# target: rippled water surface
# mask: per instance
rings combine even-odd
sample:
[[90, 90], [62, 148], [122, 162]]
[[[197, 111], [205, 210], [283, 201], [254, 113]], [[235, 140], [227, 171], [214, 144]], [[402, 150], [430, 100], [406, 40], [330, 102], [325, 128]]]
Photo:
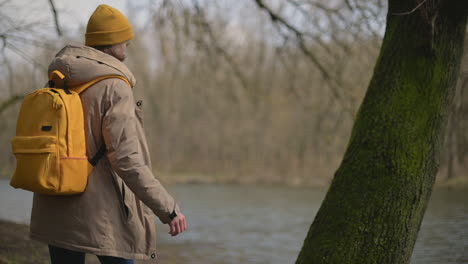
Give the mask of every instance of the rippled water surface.
[[[220, 264], [225, 263], [271, 263], [275, 264], [294, 263], [309, 227], [325, 194], [325, 189], [223, 185], [179, 185], [167, 187], [179, 200], [184, 213], [188, 217], [189, 231], [180, 236], [173, 238], [167, 235], [168, 227], [158, 223], [158, 241], [162, 244], [171, 244], [180, 249], [178, 254], [194, 261], [190, 263]], [[413, 256], [412, 263], [421, 264], [468, 263], [468, 207], [466, 202], [468, 198], [468, 191], [459, 191], [443, 189], [436, 189], [433, 194], [418, 238]], [[0, 181], [0, 219], [7, 219], [28, 224], [32, 194], [10, 188], [7, 181]]]

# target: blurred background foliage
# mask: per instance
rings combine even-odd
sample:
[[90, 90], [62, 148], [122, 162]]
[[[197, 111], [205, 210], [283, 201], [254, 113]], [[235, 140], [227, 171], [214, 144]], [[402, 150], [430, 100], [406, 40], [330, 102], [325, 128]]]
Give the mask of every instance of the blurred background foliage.
[[[354, 0], [338, 0], [334, 1], [304, 0], [174, 1], [147, 1], [127, 1], [125, 13], [134, 21], [135, 38], [132, 42], [126, 63], [135, 75], [138, 83], [134, 91], [137, 100], [143, 99], [145, 124], [155, 169], [162, 180], [168, 182], [205, 182], [276, 183], [292, 185], [327, 185], [339, 164], [346, 146], [355, 116], [369, 81], [379, 51], [385, 23], [386, 1]], [[68, 21], [68, 14], [56, 8], [51, 0], [42, 2], [46, 15], [42, 18], [21, 18], [16, 12], [27, 12], [32, 6], [13, 1], [0, 0], [0, 59], [2, 64], [0, 75], [0, 177], [10, 177], [15, 163], [10, 147], [10, 138], [14, 135], [16, 118], [23, 95], [46, 84], [48, 63], [65, 44], [82, 44], [85, 25], [77, 25], [78, 33], [61, 26]], [[438, 182], [466, 180], [465, 160], [468, 156], [468, 95], [464, 92], [468, 82], [468, 58], [466, 55], [459, 79], [453, 112], [450, 118]]]

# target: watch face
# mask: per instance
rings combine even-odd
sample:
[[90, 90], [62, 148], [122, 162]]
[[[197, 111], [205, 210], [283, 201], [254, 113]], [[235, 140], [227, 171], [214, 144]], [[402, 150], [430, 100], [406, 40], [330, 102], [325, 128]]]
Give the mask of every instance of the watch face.
[[169, 218], [170, 216], [171, 220], [175, 218], [177, 215], [175, 211], [175, 210], [170, 214]]

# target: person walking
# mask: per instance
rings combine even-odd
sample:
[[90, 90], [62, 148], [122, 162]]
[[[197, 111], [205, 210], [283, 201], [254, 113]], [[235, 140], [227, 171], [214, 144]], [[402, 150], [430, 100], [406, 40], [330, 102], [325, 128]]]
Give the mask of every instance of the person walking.
[[99, 151], [103, 154], [89, 176], [85, 192], [77, 195], [52, 195], [34, 194], [30, 230], [31, 238], [48, 244], [52, 264], [84, 264], [86, 253], [97, 255], [101, 263], [117, 264], [130, 263], [138, 259], [146, 260], [157, 258], [155, 215], [161, 222], [170, 225], [170, 235], [175, 236], [185, 231], [187, 227], [186, 220], [175, 200], [153, 175], [146, 137], [144, 133], [141, 101], [135, 102], [132, 91], [136, 81], [133, 75], [123, 62], [126, 57], [127, 46], [134, 35], [131, 25], [126, 17], [116, 9], [107, 5], [99, 5], [88, 21], [85, 38], [85, 46], [66, 46], [58, 53], [49, 66], [49, 74], [57, 70], [64, 74], [67, 86], [72, 88], [104, 76], [117, 75], [124, 78], [110, 78], [99, 81], [80, 94], [84, 113], [87, 156], [91, 160]]

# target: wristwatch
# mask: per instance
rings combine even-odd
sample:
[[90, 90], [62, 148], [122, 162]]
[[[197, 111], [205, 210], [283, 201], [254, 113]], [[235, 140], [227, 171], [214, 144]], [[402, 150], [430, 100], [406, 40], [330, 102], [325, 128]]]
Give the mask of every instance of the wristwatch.
[[175, 209], [169, 216], [172, 221], [175, 217], [177, 217], [177, 212], [176, 214]]

